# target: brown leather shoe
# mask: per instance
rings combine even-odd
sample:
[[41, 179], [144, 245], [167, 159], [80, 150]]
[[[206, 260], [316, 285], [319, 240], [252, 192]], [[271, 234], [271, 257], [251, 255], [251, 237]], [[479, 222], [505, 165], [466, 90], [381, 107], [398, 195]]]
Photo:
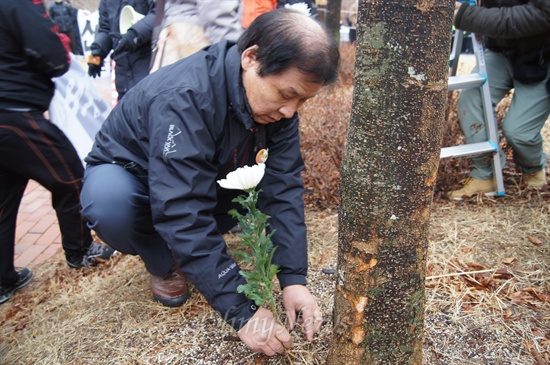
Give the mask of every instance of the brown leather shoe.
[[168, 307], [177, 307], [183, 305], [191, 295], [185, 278], [182, 272], [177, 269], [162, 277], [151, 275], [150, 280], [151, 291], [152, 291], [154, 300], [155, 300]]

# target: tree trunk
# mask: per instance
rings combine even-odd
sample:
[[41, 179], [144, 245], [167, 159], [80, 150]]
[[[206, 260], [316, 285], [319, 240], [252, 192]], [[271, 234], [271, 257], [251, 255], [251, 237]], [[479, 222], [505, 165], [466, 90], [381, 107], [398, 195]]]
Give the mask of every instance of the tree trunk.
[[327, 0], [327, 12], [326, 16], [325, 23], [327, 29], [334, 39], [339, 46], [340, 42], [340, 31], [341, 9], [341, 0]]
[[338, 272], [333, 316], [334, 336], [329, 349], [328, 364], [370, 364], [422, 364], [422, 352], [428, 224], [442, 140], [446, 106], [453, 0], [359, 0], [357, 48], [353, 103], [347, 144], [341, 170], [341, 196], [339, 216], [339, 241]]

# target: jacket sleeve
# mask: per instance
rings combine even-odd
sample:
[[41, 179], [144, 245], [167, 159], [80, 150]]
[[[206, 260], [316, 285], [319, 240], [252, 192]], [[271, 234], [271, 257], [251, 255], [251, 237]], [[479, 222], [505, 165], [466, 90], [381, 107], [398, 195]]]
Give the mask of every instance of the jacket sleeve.
[[136, 32], [138, 39], [138, 47], [151, 41], [154, 26], [155, 16], [155, 1], [149, 1], [149, 10], [145, 17], [139, 21], [130, 28]]
[[495, 7], [489, 8], [472, 6], [467, 3], [463, 3], [459, 9], [455, 17], [455, 27], [462, 30], [495, 38], [511, 39], [531, 37], [542, 35], [550, 31], [550, 2], [536, 1], [530, 1], [529, 3], [507, 7]]
[[224, 40], [237, 40], [241, 34], [243, 30], [240, 19], [240, 1], [236, 0], [215, 1], [207, 0], [197, 0], [197, 11], [199, 18], [198, 24], [204, 25], [206, 35], [213, 44]]
[[55, 30], [57, 28], [51, 19], [47, 14], [43, 4], [34, 2], [29, 0], [21, 0], [19, 4], [21, 11], [15, 12], [12, 20], [18, 23], [15, 29], [19, 29], [18, 37], [20, 37], [24, 51], [31, 65], [37, 70], [50, 77], [57, 77], [63, 75], [69, 68], [70, 62], [70, 58]]
[[110, 37], [111, 27], [109, 14], [108, 1], [106, 0], [101, 0], [98, 11], [99, 14], [98, 31], [96, 34], [94, 41], [90, 47], [92, 51], [99, 50], [101, 58], [105, 58], [109, 53], [113, 47], [112, 38]]
[[237, 286], [246, 282], [240, 275], [238, 264], [227, 254], [225, 241], [217, 229], [217, 225], [213, 214], [217, 203], [216, 183], [217, 169], [213, 162], [215, 147], [215, 140], [206, 126], [218, 117], [214, 112], [209, 110], [210, 103], [195, 91], [171, 89], [169, 93], [157, 95], [148, 107], [145, 118], [150, 129], [149, 179], [151, 206], [155, 228], [171, 249], [177, 264], [186, 276], [222, 317], [238, 331], [253, 316], [255, 309], [252, 302], [237, 291]]
[[[268, 231], [277, 230], [272, 237], [272, 241], [277, 248], [272, 261], [280, 267], [278, 277], [281, 287], [297, 284], [305, 285], [308, 261], [307, 252], [307, 238], [304, 218], [303, 189], [303, 183], [301, 175], [304, 165], [300, 149], [298, 119], [296, 115], [291, 121], [278, 123], [287, 123], [283, 127], [272, 133], [268, 132], [267, 143], [269, 154], [266, 164], [266, 173], [260, 184], [261, 190], [259, 207], [262, 211], [270, 216]], [[280, 127], [275, 124], [273, 128]]]

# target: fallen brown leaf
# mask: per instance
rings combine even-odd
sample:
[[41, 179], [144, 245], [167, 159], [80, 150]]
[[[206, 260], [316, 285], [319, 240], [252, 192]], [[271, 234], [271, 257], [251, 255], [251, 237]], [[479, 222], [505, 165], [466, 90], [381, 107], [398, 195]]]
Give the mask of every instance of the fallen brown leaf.
[[539, 300], [544, 303], [550, 303], [550, 295], [544, 293], [540, 290], [539, 290], [535, 288], [529, 287], [521, 290], [522, 292], [526, 292], [530, 294], [535, 298]]
[[537, 238], [532, 236], [528, 236], [527, 238], [528, 238], [530, 242], [534, 244], [536, 246], [542, 246], [542, 242], [541, 240]]
[[508, 268], [501, 268], [494, 272], [494, 274], [493, 274], [496, 279], [500, 279], [507, 280], [513, 277], [514, 275], [514, 271]]
[[476, 263], [469, 263], [465, 265], [473, 270], [479, 271], [487, 269], [488, 268], [484, 266]]

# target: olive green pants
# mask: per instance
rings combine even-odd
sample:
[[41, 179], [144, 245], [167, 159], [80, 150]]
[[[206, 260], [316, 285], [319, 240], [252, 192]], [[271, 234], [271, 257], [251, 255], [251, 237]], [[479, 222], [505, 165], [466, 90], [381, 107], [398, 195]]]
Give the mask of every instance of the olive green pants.
[[[513, 159], [523, 173], [534, 173], [546, 167], [547, 157], [543, 150], [543, 140], [540, 132], [550, 113], [550, 95], [546, 89], [545, 85], [550, 75], [550, 68], [545, 80], [534, 83], [523, 83], [513, 78], [512, 64], [508, 58], [502, 54], [486, 50], [485, 57], [492, 102], [495, 107], [506, 95], [510, 90], [514, 89], [512, 100], [501, 126], [503, 134], [507, 142], [513, 149]], [[458, 106], [458, 113], [459, 121], [467, 143], [474, 143], [488, 141], [487, 132], [485, 127], [480, 88], [462, 90], [459, 97]], [[492, 155], [482, 155], [472, 158], [472, 177], [483, 180], [490, 179], [493, 174], [491, 161]], [[506, 161], [504, 154], [500, 151], [503, 168]], [[478, 72], [476, 66], [472, 72]]]

